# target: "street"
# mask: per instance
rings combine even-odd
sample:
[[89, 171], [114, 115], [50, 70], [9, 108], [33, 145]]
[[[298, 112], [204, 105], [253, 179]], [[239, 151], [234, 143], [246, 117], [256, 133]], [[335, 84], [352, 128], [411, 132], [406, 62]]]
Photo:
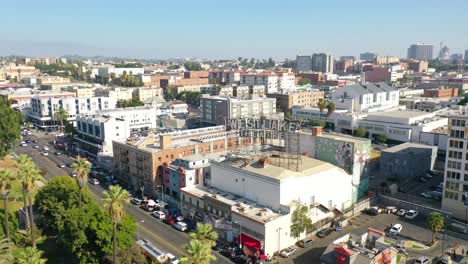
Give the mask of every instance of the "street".
[[[135, 238], [146, 239], [162, 250], [171, 253], [180, 258], [187, 254], [183, 249], [183, 245], [187, 244], [190, 240], [187, 234], [178, 231], [160, 220], [153, 217], [149, 213], [144, 211], [137, 206], [130, 204], [125, 206], [126, 212], [133, 216], [137, 222], [138, 231]], [[18, 146], [15, 151], [18, 155], [23, 154], [29, 155], [37, 165], [38, 169], [44, 169], [48, 172], [43, 176], [47, 179], [58, 176], [69, 175], [73, 171], [68, 165], [73, 163], [75, 161], [65, 154], [59, 155], [55, 155], [55, 150], [53, 146], [53, 139], [41, 132], [37, 133], [33, 131], [33, 135], [27, 138], [38, 141], [38, 143], [32, 143], [25, 147]], [[88, 187], [95, 198], [97, 202], [101, 204], [104, 188], [100, 185], [92, 185], [88, 183]], [[214, 251], [217, 258], [216, 263], [231, 263], [228, 259]], [[48, 157], [41, 154], [43, 146], [47, 146], [50, 148]], [[60, 168], [56, 165], [62, 163], [67, 165], [65, 168]], [[39, 145], [40, 149], [34, 149], [33, 145]]]

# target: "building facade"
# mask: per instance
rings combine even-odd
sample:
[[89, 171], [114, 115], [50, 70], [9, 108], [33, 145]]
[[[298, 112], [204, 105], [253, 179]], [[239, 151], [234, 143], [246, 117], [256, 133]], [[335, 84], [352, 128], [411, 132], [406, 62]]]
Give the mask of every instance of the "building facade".
[[361, 53], [360, 56], [360, 60], [368, 62], [374, 62], [374, 60], [377, 56], [377, 54], [376, 53], [366, 52], [365, 53]]
[[274, 73], [242, 73], [240, 76], [240, 85], [254, 86], [255, 85], [264, 85], [265, 87], [265, 92], [268, 93], [274, 93], [278, 92], [278, 77], [279, 76]]
[[312, 71], [312, 56], [308, 55], [301, 55], [303, 56], [297, 55], [296, 60], [296, 65], [297, 63], [296, 70], [298, 72], [307, 72]]
[[316, 106], [319, 100], [324, 98], [325, 91], [316, 90], [313, 90], [301, 92], [296, 92], [285, 94], [278, 93], [272, 94], [267, 94], [267, 98], [276, 98], [276, 107], [282, 110], [283, 114], [284, 113], [290, 112], [293, 106]]
[[312, 71], [314, 71], [326, 73], [333, 73], [334, 63], [334, 59], [332, 55], [325, 53], [316, 53], [312, 55]]
[[408, 59], [421, 60], [432, 60], [433, 56], [433, 45], [427, 44], [413, 44], [408, 48], [407, 57]]

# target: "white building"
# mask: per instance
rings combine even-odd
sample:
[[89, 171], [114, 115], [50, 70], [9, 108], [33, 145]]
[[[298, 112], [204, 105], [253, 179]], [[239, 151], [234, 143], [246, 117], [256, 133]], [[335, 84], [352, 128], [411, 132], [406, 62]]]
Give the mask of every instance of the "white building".
[[278, 77], [278, 88], [279, 92], [284, 93], [289, 93], [294, 91], [295, 89], [295, 76], [293, 73], [283, 72], [279, 72], [277, 73]]
[[[301, 167], [296, 171], [273, 165], [274, 161], [262, 160], [251, 162], [241, 159], [233, 159], [229, 158], [222, 162], [211, 161], [211, 186], [207, 187], [195, 186], [182, 188], [184, 206], [183, 211], [188, 212], [190, 208], [189, 203], [194, 207], [201, 206], [206, 210], [207, 220], [213, 219], [215, 225], [222, 226], [219, 219], [224, 217], [224, 226], [235, 226], [232, 230], [238, 236], [241, 229], [241, 237], [246, 239], [244, 244], [259, 250], [265, 254], [273, 255], [274, 252], [295, 244], [298, 240], [290, 235], [291, 216], [297, 204], [301, 203], [307, 206], [309, 216], [315, 222], [328, 216], [331, 210], [337, 209], [341, 211], [351, 206], [351, 194], [352, 186], [351, 177], [341, 169], [331, 164], [307, 157], [301, 156]], [[228, 231], [223, 236], [228, 239], [233, 237]], [[306, 234], [302, 234], [299, 239], [303, 238]], [[339, 186], [335, 182], [340, 182]]]
[[268, 93], [277, 93], [278, 91], [278, 76], [274, 73], [242, 73], [240, 76], [240, 85], [254, 86], [255, 85], [264, 85], [265, 87], [265, 92]]
[[468, 202], [468, 161], [466, 158], [468, 154], [468, 134], [466, 133], [468, 125], [468, 115], [465, 114], [461, 115], [453, 115], [449, 116], [448, 123], [449, 130], [446, 155], [444, 179], [444, 184], [442, 202], [442, 210], [450, 212], [457, 218], [466, 220], [466, 214], [467, 206], [463, 204]]
[[399, 91], [384, 83], [368, 83], [366, 84], [356, 84], [345, 86], [344, 88], [336, 90], [331, 94], [331, 98], [337, 109], [345, 109], [352, 113], [355, 112], [359, 113], [379, 111], [397, 108], [399, 105]]
[[274, 117], [279, 115], [276, 112], [276, 98], [260, 98], [244, 99], [215, 96], [209, 96], [203, 95], [200, 100], [200, 104], [201, 118], [203, 122], [211, 124], [216, 124], [220, 125], [225, 123], [225, 118], [235, 119], [240, 118], [252, 118], [264, 116], [267, 117]]
[[162, 88], [148, 87], [139, 87], [133, 89], [133, 98], [135, 98], [142, 102], [155, 97], [163, 97], [163, 90]]
[[69, 113], [68, 121], [74, 123], [77, 115], [87, 113], [111, 109], [115, 109], [116, 105], [116, 101], [114, 98], [106, 97], [78, 98], [74, 97], [60, 98], [45, 98], [38, 96], [34, 96], [31, 100], [31, 104], [28, 115], [28, 119], [37, 126], [42, 128], [49, 127], [53, 127], [59, 125], [58, 121], [54, 119], [55, 112], [57, 112], [61, 107]]
[[111, 74], [115, 74], [115, 77], [120, 77], [125, 71], [127, 75], [140, 75], [144, 74], [144, 70], [141, 66], [141, 68], [118, 68], [114, 66], [106, 66], [104, 67], [99, 67], [98, 70], [98, 74], [99, 76], [103, 76], [107, 75], [110, 76]]
[[134, 88], [130, 88], [116, 87], [112, 88], [108, 87], [105, 87], [101, 88], [97, 88], [95, 91], [95, 95], [98, 96], [102, 96], [109, 97], [113, 98], [118, 101], [121, 100], [130, 100], [133, 98], [133, 94]]
[[79, 147], [80, 151], [92, 156], [98, 156], [98, 154], [107, 155], [112, 155], [112, 140], [127, 139], [133, 133], [143, 132], [157, 128], [158, 110], [154, 108], [135, 107], [131, 108], [107, 110], [96, 113], [91, 113], [81, 114], [76, 117], [76, 121], [78, 134], [74, 139], [79, 142]]

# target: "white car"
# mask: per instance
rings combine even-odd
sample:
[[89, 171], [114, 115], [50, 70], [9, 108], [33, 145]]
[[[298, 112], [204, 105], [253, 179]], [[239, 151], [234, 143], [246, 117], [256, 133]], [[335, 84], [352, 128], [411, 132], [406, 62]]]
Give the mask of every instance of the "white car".
[[49, 147], [45, 146], [43, 148], [44, 151], [48, 151], [49, 149]]
[[398, 211], [397, 207], [393, 206], [387, 206], [385, 209], [387, 213], [396, 213]]
[[372, 208], [376, 210], [377, 210], [377, 211], [379, 214], [382, 213], [382, 208], [380, 208], [377, 206], [372, 206], [374, 207], [370, 207]]
[[164, 219], [165, 217], [165, 213], [161, 211], [154, 211], [152, 214], [153, 216], [159, 219]]
[[90, 180], [89, 178], [89, 182], [94, 185], [98, 185], [99, 184], [99, 180], [95, 179], [96, 178], [91, 178]]
[[390, 235], [394, 235], [394, 236], [398, 235], [401, 231], [402, 229], [402, 225], [397, 223], [398, 224], [393, 225], [388, 232]]
[[22, 147], [27, 147], [28, 145], [26, 142], [22, 141], [21, 144]]
[[418, 211], [414, 210], [409, 210], [404, 216], [405, 218], [410, 219], [414, 219], [419, 213]]
[[39, 149], [39, 147], [40, 146], [36, 145], [32, 147], [35, 149]]
[[178, 264], [179, 262], [180, 261], [176, 258], [178, 257], [176, 257], [170, 253], [166, 253], [166, 256], [169, 260], [171, 264]]
[[400, 216], [404, 216], [407, 212], [408, 211], [404, 209], [400, 209], [397, 211], [397, 215]]
[[182, 232], [184, 232], [188, 230], [188, 227], [186, 223], [182, 222], [177, 222], [173, 225], [175, 226], [173, 227]]
[[43, 157], [44, 156], [48, 156], [48, 152], [47, 151], [43, 151], [45, 152], [42, 152]]
[[414, 263], [417, 264], [428, 264], [430, 263], [430, 259], [429, 258], [425, 256], [423, 256], [419, 257], [418, 259], [416, 259]]
[[296, 253], [297, 249], [295, 247], [291, 246], [292, 247], [289, 247], [285, 249], [283, 249], [280, 253], [281, 256], [287, 258], [295, 253]]
[[421, 192], [421, 196], [425, 198], [430, 198], [433, 196], [431, 194], [427, 192], [423, 192], [422, 194]]

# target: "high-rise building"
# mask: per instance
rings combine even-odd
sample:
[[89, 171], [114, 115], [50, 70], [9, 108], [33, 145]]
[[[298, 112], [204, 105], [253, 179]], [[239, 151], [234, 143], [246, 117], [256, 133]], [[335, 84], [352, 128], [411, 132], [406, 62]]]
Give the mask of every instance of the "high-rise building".
[[465, 158], [468, 154], [468, 137], [464, 134], [468, 127], [468, 115], [453, 115], [449, 117], [448, 129], [449, 128], [446, 156], [444, 181], [442, 203], [442, 210], [452, 213], [454, 218], [465, 219], [467, 207], [463, 204], [468, 202], [468, 162]]
[[443, 46], [443, 48], [442, 46], [439, 52], [439, 60], [444, 61], [448, 61], [450, 58], [450, 50], [447, 46]]
[[407, 55], [408, 59], [423, 60], [431, 60], [433, 57], [433, 45], [427, 44], [413, 44], [408, 48], [408, 52]]
[[333, 56], [329, 54], [325, 53], [314, 53], [312, 56], [312, 71], [322, 72], [327, 73], [333, 73], [334, 61]]
[[450, 63], [457, 64], [462, 64], [464, 63], [463, 58], [463, 54], [461, 53], [454, 53], [456, 54], [451, 54], [450, 57]]
[[312, 56], [306, 55], [302, 55], [304, 56], [297, 55], [296, 60], [296, 65], [297, 63], [296, 70], [299, 72], [304, 72], [311, 71], [312, 69]]
[[375, 61], [374, 60], [377, 56], [377, 54], [376, 53], [366, 52], [365, 53], [361, 53], [360, 56], [360, 60], [371, 62]]
[[340, 59], [340, 61], [345, 61], [350, 60], [354, 61], [356, 60], [355, 56], [341, 56]]
[[468, 48], [466, 51], [465, 49], [465, 54], [464, 58], [465, 64], [468, 64]]

